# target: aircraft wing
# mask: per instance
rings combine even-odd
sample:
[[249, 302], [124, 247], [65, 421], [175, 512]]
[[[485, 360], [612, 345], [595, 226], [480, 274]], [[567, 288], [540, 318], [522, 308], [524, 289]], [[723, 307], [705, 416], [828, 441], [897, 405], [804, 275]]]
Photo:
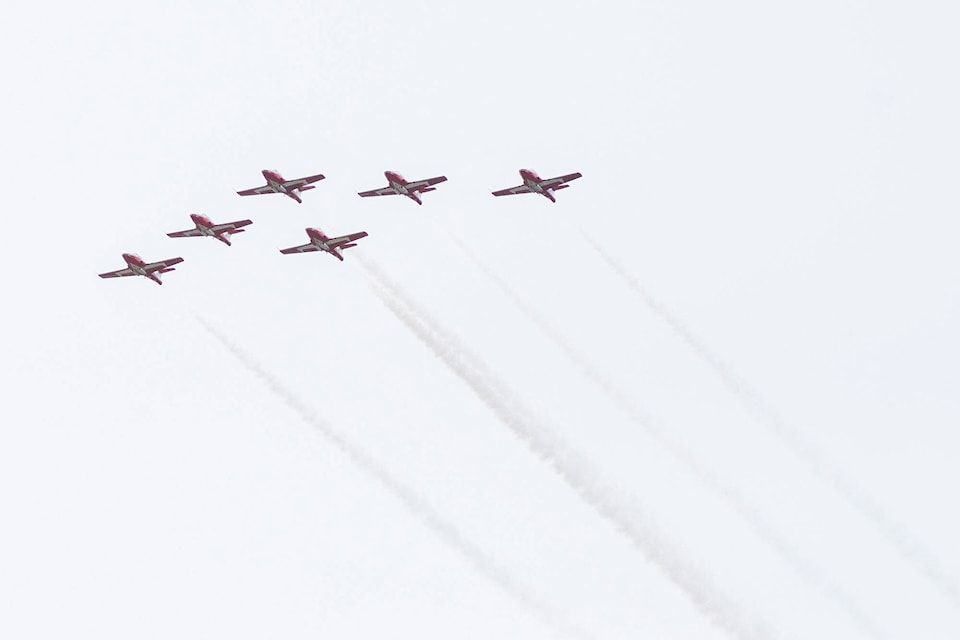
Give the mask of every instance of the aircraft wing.
[[147, 273], [152, 273], [156, 271], [160, 271], [171, 267], [184, 261], [183, 258], [179, 257], [169, 259], [148, 264], [143, 267]]
[[168, 237], [175, 238], [189, 237], [193, 237], [202, 235], [199, 229], [195, 228], [190, 229], [182, 231], [167, 233]]
[[514, 187], [493, 192], [493, 195], [498, 196], [513, 195], [517, 194], [528, 193], [532, 190], [524, 184]]
[[211, 229], [214, 233], [220, 233], [224, 232], [231, 233], [237, 232], [242, 227], [252, 224], [252, 220], [244, 220], [240, 221], [237, 221], [214, 225]]
[[362, 192], [359, 192], [358, 195], [362, 197], [384, 196], [391, 195], [396, 195], [396, 193], [392, 187], [388, 186], [383, 188]]
[[332, 238], [326, 242], [328, 246], [335, 247], [346, 245], [367, 236], [369, 234], [365, 231]]
[[541, 186], [545, 188], [551, 187], [571, 181], [582, 177], [581, 173], [577, 172], [574, 173], [548, 179], [541, 182]]
[[281, 254], [294, 254], [299, 253], [314, 252], [319, 250], [317, 246], [311, 243], [306, 244], [279, 250]]
[[242, 191], [237, 191], [238, 195], [245, 196], [266, 194], [275, 192], [268, 184], [263, 186], [259, 187]]
[[444, 175], [432, 178], [410, 182], [405, 185], [409, 191], [419, 190], [423, 188], [444, 182], [448, 179]]
[[130, 268], [124, 268], [119, 270], [99, 274], [99, 277], [104, 278], [111, 278], [132, 276], [137, 274]]
[[325, 179], [325, 176], [321, 174], [317, 174], [317, 175], [286, 181], [282, 183], [285, 188], [296, 188]]

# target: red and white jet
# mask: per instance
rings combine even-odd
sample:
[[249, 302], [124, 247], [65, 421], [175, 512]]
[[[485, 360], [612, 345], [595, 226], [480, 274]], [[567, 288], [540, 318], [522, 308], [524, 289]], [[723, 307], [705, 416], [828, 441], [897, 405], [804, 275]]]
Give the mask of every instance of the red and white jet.
[[328, 237], [323, 231], [317, 228], [307, 228], [306, 232], [310, 239], [310, 243], [279, 250], [283, 254], [290, 254], [323, 251], [329, 253], [343, 262], [342, 250], [356, 246], [356, 241], [367, 236], [367, 232], [363, 231], [333, 238]]
[[291, 180], [285, 180], [278, 171], [264, 169], [261, 173], [267, 182], [264, 186], [236, 192], [242, 196], [258, 195], [272, 193], [280, 193], [290, 197], [301, 204], [300, 192], [316, 188], [311, 184], [326, 178], [322, 174]]
[[169, 259], [157, 262], [147, 263], [136, 254], [123, 253], [122, 256], [127, 265], [125, 268], [110, 272], [98, 274], [102, 278], [110, 278], [134, 276], [143, 276], [148, 278], [160, 285], [162, 285], [160, 274], [174, 271], [173, 265], [183, 262], [183, 258], [179, 257]]
[[566, 183], [583, 176], [578, 172], [548, 179], [541, 179], [534, 170], [522, 169], [519, 171], [524, 183], [515, 187], [493, 192], [493, 196], [501, 196], [525, 193], [537, 193], [556, 203], [553, 192], [570, 187]]
[[388, 182], [387, 187], [358, 193], [362, 197], [401, 195], [408, 197], [419, 205], [423, 205], [419, 194], [437, 190], [432, 186], [447, 181], [446, 176], [441, 176], [409, 182], [398, 173], [391, 171], [385, 171], [384, 174]]
[[198, 214], [191, 214], [191, 218], [196, 225], [194, 229], [168, 233], [168, 237], [174, 238], [208, 236], [213, 237], [229, 246], [231, 246], [230, 235], [246, 231], [242, 227], [252, 224], [252, 220], [244, 220], [218, 224], [213, 223], [208, 217]]

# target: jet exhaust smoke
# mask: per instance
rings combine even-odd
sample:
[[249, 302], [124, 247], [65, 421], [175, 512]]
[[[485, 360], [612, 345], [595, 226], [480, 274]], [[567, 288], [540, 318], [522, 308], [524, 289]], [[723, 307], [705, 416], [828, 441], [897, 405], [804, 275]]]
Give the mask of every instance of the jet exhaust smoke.
[[315, 428], [323, 437], [351, 460], [359, 468], [374, 478], [412, 512], [420, 521], [457, 552], [475, 569], [537, 616], [540, 621], [567, 637], [585, 640], [589, 637], [586, 633], [562, 620], [529, 593], [493, 559], [449, 522], [445, 520], [416, 492], [399, 481], [373, 459], [345, 438], [315, 411], [305, 404], [276, 378], [259, 365], [252, 357], [226, 337], [200, 316], [194, 316], [200, 325], [217, 340], [305, 422]]
[[955, 608], [960, 607], [960, 589], [951, 577], [941, 569], [942, 563], [937, 562], [901, 525], [893, 520], [870, 498], [847, 478], [840, 468], [828, 460], [813, 443], [809, 442], [794, 428], [788, 425], [764, 398], [741, 379], [698, 337], [675, 315], [671, 312], [633, 276], [586, 233], [580, 232], [601, 257], [628, 285], [655, 315], [661, 318], [674, 332], [714, 373], [728, 390], [738, 398], [742, 404], [761, 418], [763, 424], [802, 459], [816, 475], [833, 487], [856, 511], [873, 524], [886, 540], [945, 596], [951, 601]]
[[852, 597], [801, 555], [756, 509], [750, 506], [736, 489], [726, 483], [714, 472], [702, 465], [692, 452], [637, 406], [630, 396], [613, 384], [586, 355], [570, 344], [551, 322], [535, 311], [510, 285], [491, 270], [459, 239], [448, 232], [449, 237], [464, 253], [528, 318], [547, 337], [572, 361], [585, 377], [593, 381], [624, 414], [692, 473], [702, 485], [716, 495], [733, 511], [737, 514], [812, 587], [839, 606], [849, 618], [855, 622], [864, 633], [878, 639], [889, 637], [865, 615]]
[[777, 636], [768, 626], [755, 620], [746, 620], [740, 610], [709, 579], [671, 547], [667, 539], [646, 520], [635, 503], [623, 504], [602, 483], [590, 464], [537, 421], [518, 397], [506, 388], [478, 357], [472, 354], [413, 301], [380, 269], [368, 260], [358, 256], [358, 261], [370, 277], [373, 290], [387, 308], [464, 382], [487, 407], [496, 416], [570, 487], [585, 503], [619, 532], [670, 581], [682, 591], [701, 614], [714, 625], [738, 640], [765, 640]]

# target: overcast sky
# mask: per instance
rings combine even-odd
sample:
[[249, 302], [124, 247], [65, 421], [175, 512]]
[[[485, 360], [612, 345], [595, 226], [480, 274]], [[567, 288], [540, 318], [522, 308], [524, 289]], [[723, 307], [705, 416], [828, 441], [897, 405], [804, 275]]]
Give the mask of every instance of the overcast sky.
[[[153, 2], [19, 3], [6, 8], [0, 39], [3, 54], [4, 296], [0, 441], [0, 636], [12, 638], [672, 638], [955, 638], [960, 636], [960, 520], [956, 505], [960, 411], [960, 288], [958, 22], [960, 11], [950, 2], [494, 2]], [[333, 233], [369, 232], [343, 263], [323, 254], [283, 256], [276, 249], [305, 242], [308, 225]], [[418, 206], [406, 199], [356, 197], [385, 183], [383, 171], [450, 178]], [[240, 198], [235, 191], [261, 185], [264, 167], [288, 176], [327, 175], [300, 205], [280, 195]], [[533, 195], [494, 199], [489, 192], [518, 184], [521, 166], [546, 176], [583, 172], [553, 203]], [[142, 278], [100, 280], [96, 274], [123, 267], [122, 252], [186, 260], [158, 286]], [[164, 234], [190, 227], [190, 213], [255, 222], [228, 247], [207, 238], [171, 239]]]

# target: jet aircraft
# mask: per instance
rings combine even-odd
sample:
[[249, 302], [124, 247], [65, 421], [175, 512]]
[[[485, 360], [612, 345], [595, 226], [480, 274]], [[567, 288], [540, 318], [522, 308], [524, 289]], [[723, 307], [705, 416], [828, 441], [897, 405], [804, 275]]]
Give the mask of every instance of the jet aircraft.
[[316, 188], [311, 184], [326, 178], [322, 174], [291, 180], [285, 180], [278, 171], [263, 169], [262, 174], [267, 184], [260, 187], [236, 192], [242, 196], [258, 195], [272, 193], [280, 193], [286, 195], [301, 204], [300, 192]]
[[134, 276], [138, 275], [146, 277], [161, 285], [160, 274], [176, 270], [172, 266], [183, 262], [183, 258], [177, 257], [157, 262], [147, 263], [139, 256], [135, 254], [124, 253], [122, 256], [127, 265], [125, 268], [110, 272], [98, 274], [102, 278], [110, 278]]
[[553, 192], [570, 187], [566, 183], [583, 176], [579, 172], [547, 179], [540, 178], [535, 171], [521, 168], [519, 172], [524, 182], [518, 186], [493, 192], [493, 196], [501, 196], [525, 193], [537, 193], [556, 203]]
[[409, 182], [398, 173], [391, 171], [385, 171], [384, 174], [388, 182], [386, 187], [358, 193], [362, 197], [401, 195], [408, 197], [419, 205], [423, 205], [419, 194], [437, 190], [432, 186], [447, 181], [446, 176], [441, 176]]
[[279, 250], [283, 254], [290, 254], [323, 251], [329, 253], [343, 262], [342, 250], [356, 246], [356, 241], [367, 236], [367, 232], [363, 231], [333, 238], [328, 237], [323, 231], [317, 228], [307, 228], [306, 232], [311, 241], [306, 244]]
[[193, 237], [197, 237], [204, 236], [213, 237], [229, 246], [231, 246], [230, 235], [246, 231], [242, 227], [252, 224], [252, 220], [244, 220], [218, 224], [213, 223], [208, 217], [198, 214], [191, 214], [191, 218], [196, 225], [194, 229], [168, 233], [167, 235], [172, 238]]

